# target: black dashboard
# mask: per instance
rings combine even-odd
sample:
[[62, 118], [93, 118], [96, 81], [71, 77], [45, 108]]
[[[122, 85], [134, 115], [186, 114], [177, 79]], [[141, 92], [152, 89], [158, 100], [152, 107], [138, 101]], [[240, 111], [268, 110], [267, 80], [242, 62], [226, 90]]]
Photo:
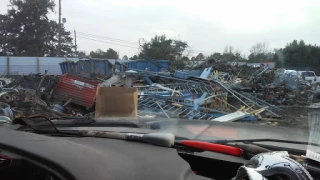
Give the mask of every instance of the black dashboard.
[[[209, 159], [205, 153], [191, 153], [183, 151], [179, 152], [175, 149], [156, 146], [142, 143], [102, 138], [84, 137], [56, 137], [5, 129], [0, 128], [0, 155], [2, 155], [3, 163], [1, 168], [0, 179], [17, 179], [52, 180], [73, 179], [77, 180], [122, 179], [208, 179], [208, 177], [219, 179], [229, 179], [234, 176], [237, 169], [244, 161], [230, 156], [213, 153], [209, 153], [208, 156], [215, 156]], [[229, 173], [223, 173], [227, 169]]]

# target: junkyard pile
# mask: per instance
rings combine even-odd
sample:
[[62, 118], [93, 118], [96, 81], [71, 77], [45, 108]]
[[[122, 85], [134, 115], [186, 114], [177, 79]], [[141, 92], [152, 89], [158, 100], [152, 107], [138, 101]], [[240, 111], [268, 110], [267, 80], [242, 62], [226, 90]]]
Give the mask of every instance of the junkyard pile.
[[[274, 70], [264, 66], [257, 67], [241, 66], [231, 66], [230, 64], [218, 62], [196, 67], [196, 70], [177, 71], [169, 72], [157, 64], [152, 64], [160, 69], [159, 71], [148, 69], [139, 70], [115, 63], [112, 73], [106, 73], [96, 72], [94, 68], [87, 70], [76, 69], [77, 65], [72, 62], [64, 62], [62, 67], [69, 66], [68, 70], [62, 68], [63, 76], [48, 76], [45, 71], [43, 75], [34, 75], [6, 77], [1, 78], [0, 109], [2, 114], [0, 122], [9, 123], [21, 117], [44, 116], [52, 118], [79, 117], [102, 118], [106, 117], [161, 118], [170, 118], [227, 122], [228, 121], [239, 121], [256, 122], [277, 125], [299, 126], [307, 121], [305, 108], [309, 105], [319, 101], [318, 97], [317, 84], [311, 84], [298, 78], [294, 74], [286, 73], [282, 69]], [[289, 110], [291, 108], [300, 109], [302, 113]], [[83, 60], [93, 62], [95, 60]]]

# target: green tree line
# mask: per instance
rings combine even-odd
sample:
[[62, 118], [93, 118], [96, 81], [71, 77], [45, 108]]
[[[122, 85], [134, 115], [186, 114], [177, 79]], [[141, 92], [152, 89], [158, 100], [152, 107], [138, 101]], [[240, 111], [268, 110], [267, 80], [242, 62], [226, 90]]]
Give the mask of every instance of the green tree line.
[[[57, 56], [58, 40], [58, 26], [57, 22], [48, 19], [48, 13], [54, 11], [55, 3], [53, 0], [11, 0], [6, 14], [0, 14], [0, 55], [27, 56]], [[61, 30], [61, 56], [73, 56], [74, 53], [72, 39], [69, 31], [66, 31], [62, 25]]]
[[[294, 40], [288, 43], [282, 48], [272, 50], [266, 42], [258, 42], [251, 47], [248, 57], [232, 46], [226, 46], [223, 52], [217, 52], [209, 54], [197, 53], [191, 49], [186, 41], [169, 38], [164, 34], [155, 36], [149, 40], [140, 41], [139, 52], [131, 57], [124, 55], [121, 59], [126, 60], [146, 59], [151, 60], [165, 59], [170, 60], [170, 68], [175, 69], [184, 69], [193, 64], [195, 61], [204, 60], [211, 62], [221, 62], [240, 61], [260, 63], [272, 61], [277, 63], [277, 67], [301, 70], [313, 70], [320, 73], [320, 47], [314, 44], [308, 44], [301, 40]], [[56, 57], [58, 54], [58, 22], [48, 19], [48, 13], [53, 12], [56, 5], [54, 0], [11, 0], [6, 14], [0, 14], [0, 55], [25, 56], [45, 56]], [[67, 31], [62, 25], [61, 30], [61, 56], [73, 57], [77, 55], [83, 57], [119, 59], [119, 52], [110, 48], [106, 50], [98, 49], [87, 54], [83, 51], [77, 52], [74, 51], [73, 39], [70, 31]], [[192, 56], [194, 54], [198, 55]]]

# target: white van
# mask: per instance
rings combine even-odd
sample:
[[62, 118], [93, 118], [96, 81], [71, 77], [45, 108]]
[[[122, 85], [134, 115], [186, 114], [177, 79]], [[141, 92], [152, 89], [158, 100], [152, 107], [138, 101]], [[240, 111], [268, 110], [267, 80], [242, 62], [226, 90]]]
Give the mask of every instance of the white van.
[[312, 84], [317, 83], [317, 77], [314, 71], [297, 71], [300, 75], [302, 78], [303, 79], [311, 83]]

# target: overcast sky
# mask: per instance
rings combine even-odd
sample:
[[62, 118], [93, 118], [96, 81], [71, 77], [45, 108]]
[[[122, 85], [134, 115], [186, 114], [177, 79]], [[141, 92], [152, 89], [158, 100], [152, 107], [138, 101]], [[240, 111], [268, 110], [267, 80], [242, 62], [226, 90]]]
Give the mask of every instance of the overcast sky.
[[[68, 20], [64, 27], [69, 30], [76, 30], [79, 35], [77, 39], [78, 49], [87, 51], [87, 53], [98, 48], [105, 50], [109, 48], [113, 48], [120, 53], [120, 58], [124, 55], [132, 56], [138, 52], [138, 42], [141, 37], [148, 40], [156, 35], [166, 34], [168, 37], [182, 40], [187, 42], [196, 55], [198, 51], [213, 52], [222, 52], [226, 45], [232, 45], [236, 50], [240, 50], [244, 54], [248, 55], [250, 47], [257, 42], [267, 42], [271, 48], [279, 48], [284, 47], [286, 43], [290, 42], [295, 39], [303, 39], [307, 43], [320, 45], [320, 0], [202, 0], [161, 0], [157, 1], [153, 0], [62, 0], [62, 16]], [[121, 42], [122, 46], [89, 40], [83, 38], [95, 39], [95, 40], [119, 44], [119, 41], [111, 41], [105, 38], [96, 38], [80, 35], [81, 32], [134, 42], [132, 43], [125, 43]], [[9, 0], [0, 0], [0, 13], [5, 13]], [[58, 0], [56, 0], [56, 13], [50, 14], [51, 19], [58, 20]]]

